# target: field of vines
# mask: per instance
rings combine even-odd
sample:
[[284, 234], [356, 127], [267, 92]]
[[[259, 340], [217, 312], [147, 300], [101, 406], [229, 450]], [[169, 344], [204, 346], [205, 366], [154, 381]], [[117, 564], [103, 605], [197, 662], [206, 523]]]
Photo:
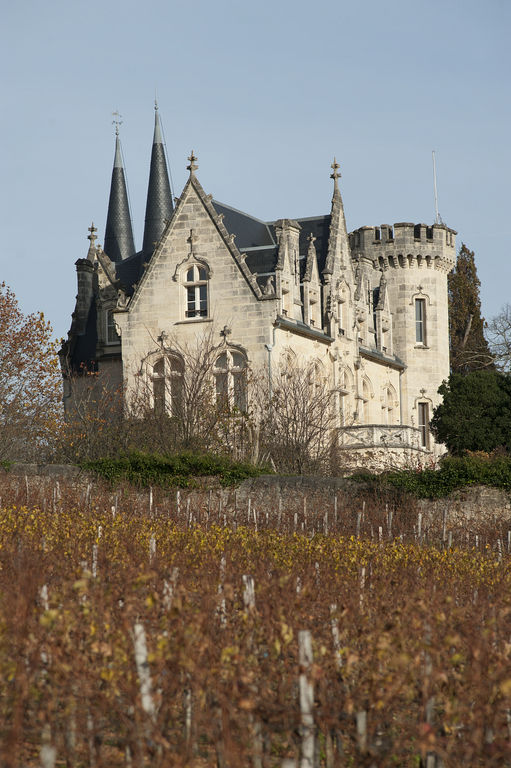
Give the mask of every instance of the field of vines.
[[286, 768], [418, 766], [511, 766], [511, 537], [505, 524], [452, 525], [447, 515], [432, 521], [411, 506], [372, 497], [359, 504], [336, 497], [296, 498], [295, 503], [236, 501], [226, 507], [215, 493], [195, 494], [191, 501], [179, 492], [136, 491], [88, 482], [70, 483], [4, 476], [0, 480], [0, 765], [12, 768], [187, 766], [195, 768]]

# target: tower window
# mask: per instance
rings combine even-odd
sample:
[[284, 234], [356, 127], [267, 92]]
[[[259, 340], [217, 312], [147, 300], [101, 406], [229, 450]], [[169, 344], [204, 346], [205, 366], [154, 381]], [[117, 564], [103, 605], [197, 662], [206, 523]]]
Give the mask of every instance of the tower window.
[[186, 293], [186, 305], [185, 314], [186, 318], [208, 317], [208, 272], [205, 267], [197, 265], [193, 265], [186, 270], [184, 286]]
[[426, 304], [425, 299], [415, 299], [415, 316], [416, 338], [416, 344], [426, 344], [426, 327], [425, 329], [426, 316], [425, 312], [426, 308]]
[[418, 405], [418, 423], [420, 434], [421, 447], [425, 448], [429, 448], [429, 403], [419, 402]]

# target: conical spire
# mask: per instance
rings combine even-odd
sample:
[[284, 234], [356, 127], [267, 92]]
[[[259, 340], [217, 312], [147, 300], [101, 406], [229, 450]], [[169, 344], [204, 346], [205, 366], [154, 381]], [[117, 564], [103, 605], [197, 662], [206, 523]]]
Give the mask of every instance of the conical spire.
[[114, 164], [112, 175], [104, 244], [104, 251], [112, 261], [119, 262], [135, 253], [132, 226], [129, 208], [127, 191], [119, 139], [119, 123], [116, 121], [116, 139]]
[[157, 102], [155, 102], [155, 123], [146, 208], [143, 244], [143, 251], [145, 255], [150, 255], [153, 251], [156, 243], [162, 235], [165, 225], [165, 220], [169, 219], [173, 211], [173, 205], [162, 136]]

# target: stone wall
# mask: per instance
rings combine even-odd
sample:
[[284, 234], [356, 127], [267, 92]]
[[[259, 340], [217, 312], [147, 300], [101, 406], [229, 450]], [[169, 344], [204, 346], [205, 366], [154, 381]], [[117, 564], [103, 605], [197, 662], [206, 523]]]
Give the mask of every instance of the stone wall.
[[[399, 506], [404, 499], [398, 489], [376, 489], [364, 483], [347, 478], [327, 478], [300, 476], [290, 477], [265, 475], [248, 479], [235, 488], [223, 488], [212, 478], [206, 478], [202, 487], [198, 489], [179, 491], [184, 502], [190, 496], [190, 501], [205, 504], [205, 496], [211, 495], [215, 504], [221, 503], [225, 511], [248, 506], [248, 501], [260, 511], [276, 511], [280, 506], [285, 511], [303, 510], [305, 504], [312, 514], [333, 509], [335, 496], [339, 510], [361, 508], [364, 501], [376, 506]], [[498, 522], [511, 525], [511, 495], [500, 489], [483, 486], [471, 486], [452, 492], [448, 497], [436, 500], [417, 500], [406, 496], [406, 501], [411, 515], [415, 516], [420, 512], [431, 520], [442, 520], [446, 514], [448, 524], [455, 527], [474, 524]], [[75, 466], [63, 465], [14, 464], [7, 470], [0, 468], [0, 481], [10, 478], [10, 485], [25, 487], [27, 477], [31, 485], [38, 476], [42, 483], [67, 481], [83, 486], [96, 479]], [[177, 491], [173, 490], [167, 493], [174, 495]]]

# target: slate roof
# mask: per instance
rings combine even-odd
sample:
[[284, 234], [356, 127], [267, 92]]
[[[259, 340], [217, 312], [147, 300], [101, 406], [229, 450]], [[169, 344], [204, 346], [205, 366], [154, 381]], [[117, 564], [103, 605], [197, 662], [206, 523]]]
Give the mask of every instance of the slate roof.
[[311, 232], [316, 239], [314, 243], [317, 257], [319, 273], [321, 274], [325, 264], [328, 248], [328, 242], [330, 222], [330, 215], [324, 215], [322, 216], [302, 218], [297, 220], [301, 227], [299, 238], [299, 248], [301, 256], [306, 256], [308, 251], [308, 238]]
[[223, 222], [228, 232], [236, 235], [236, 246], [240, 251], [248, 248], [262, 246], [272, 246], [276, 245], [275, 239], [270, 227], [267, 223], [247, 214], [217, 201], [213, 199], [212, 204], [218, 214], [224, 214]]
[[[267, 276], [275, 271], [278, 254], [275, 231], [275, 222], [265, 222], [213, 199], [212, 204], [216, 212], [224, 215], [223, 223], [227, 231], [235, 235], [235, 243], [238, 250], [246, 255], [245, 263], [252, 273], [258, 276], [258, 283], [262, 289], [266, 282]], [[295, 219], [301, 226], [299, 241], [301, 279], [305, 272], [308, 247], [308, 238], [311, 232], [316, 239], [314, 242], [320, 274], [326, 262], [330, 221], [330, 215]], [[149, 261], [152, 255], [141, 251], [115, 264], [116, 276], [130, 296], [133, 292], [133, 286], [138, 283], [143, 273], [145, 263]]]
[[131, 256], [135, 251], [125, 176], [121, 154], [119, 136], [116, 134], [115, 154], [111, 182], [104, 242], [104, 251], [114, 263]]
[[173, 210], [172, 198], [158, 112], [156, 107], [155, 112], [155, 122], [146, 207], [145, 225], [142, 250], [148, 258], [153, 253], [155, 244], [160, 238], [165, 226], [165, 221], [171, 218]]

